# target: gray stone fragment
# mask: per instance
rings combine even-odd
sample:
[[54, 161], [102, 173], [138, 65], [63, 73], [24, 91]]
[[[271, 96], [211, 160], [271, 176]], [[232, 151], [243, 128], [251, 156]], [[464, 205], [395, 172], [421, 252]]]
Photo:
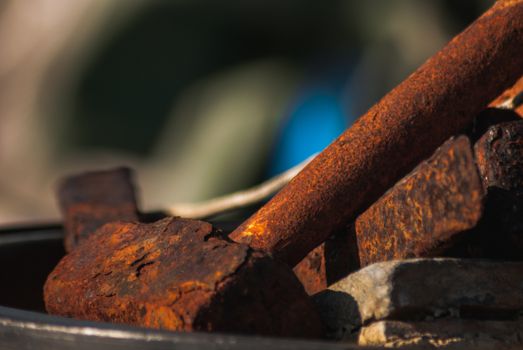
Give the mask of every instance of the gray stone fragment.
[[523, 321], [499, 321], [465, 320], [448, 319], [425, 322], [383, 321], [376, 322], [362, 328], [359, 333], [358, 345], [372, 345], [398, 348], [431, 349], [435, 348], [452, 349], [523, 349]]
[[359, 327], [379, 320], [429, 320], [441, 318], [476, 318], [496, 320], [516, 317], [523, 311], [523, 262], [503, 262], [442, 258], [432, 259], [416, 259], [376, 263], [354, 273], [314, 296], [331, 336], [335, 338], [347, 338], [355, 335]]

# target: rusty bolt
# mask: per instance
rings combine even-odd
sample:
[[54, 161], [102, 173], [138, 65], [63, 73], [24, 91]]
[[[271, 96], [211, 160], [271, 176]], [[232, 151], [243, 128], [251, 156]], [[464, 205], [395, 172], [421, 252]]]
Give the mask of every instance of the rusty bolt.
[[271, 253], [291, 265], [297, 264], [310, 251], [324, 241], [346, 223], [352, 220], [419, 162], [428, 156], [449, 137], [460, 131], [493, 99], [523, 74], [523, 0], [508, 0], [497, 2], [483, 15], [373, 107], [318, 156], [270, 201], [231, 234], [231, 239]]

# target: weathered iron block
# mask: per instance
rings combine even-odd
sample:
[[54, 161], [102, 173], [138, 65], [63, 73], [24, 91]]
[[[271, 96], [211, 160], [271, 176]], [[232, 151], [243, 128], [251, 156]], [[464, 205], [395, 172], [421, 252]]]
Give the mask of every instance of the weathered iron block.
[[291, 271], [287, 266], [244, 245], [229, 242], [219, 237], [210, 224], [200, 221], [175, 218], [168, 218], [151, 224], [117, 222], [106, 224], [63, 258], [48, 278], [44, 288], [44, 298], [48, 313], [87, 320], [114, 322], [147, 327], [183, 331], [210, 331], [304, 337], [319, 337], [323, 332], [316, 309]]

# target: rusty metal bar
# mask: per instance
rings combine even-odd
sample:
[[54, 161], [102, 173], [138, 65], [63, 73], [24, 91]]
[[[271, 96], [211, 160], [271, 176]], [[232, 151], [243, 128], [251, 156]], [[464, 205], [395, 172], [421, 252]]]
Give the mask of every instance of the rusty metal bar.
[[[350, 225], [316, 248], [293, 269], [309, 294], [314, 294], [360, 267], [379, 261], [436, 255], [483, 258], [520, 259], [523, 251], [523, 120], [497, 124], [488, 128], [475, 144], [472, 150], [465, 136], [449, 141], [435, 152], [433, 156], [400, 181], [356, 219], [355, 223]], [[488, 117], [495, 121], [507, 117], [506, 111], [500, 111], [501, 117], [495, 117], [494, 110], [489, 110]]]
[[[469, 139], [464, 135], [449, 140], [438, 149], [432, 157], [418, 165], [412, 172], [402, 179], [361, 215], [344, 231], [334, 236], [337, 243], [331, 249], [327, 244], [329, 240], [318, 247], [293, 269], [309, 294], [314, 294], [356, 269], [378, 261], [433, 255], [451, 242], [461, 233], [474, 227], [481, 217], [482, 211], [483, 188], [474, 160], [474, 156]], [[316, 269], [312, 269], [311, 260], [315, 260], [317, 256], [323, 256], [323, 265]], [[351, 255], [345, 256], [342, 251], [348, 251]], [[350, 251], [349, 246], [355, 247]]]
[[404, 178], [359, 217], [355, 222], [355, 229], [360, 265], [364, 266], [380, 261], [415, 257], [432, 256], [440, 252], [450, 244], [459, 234], [476, 226], [482, 214], [484, 193], [469, 139], [464, 135], [447, 142], [437, 150], [433, 156], [421, 164], [410, 174]]
[[463, 129], [477, 113], [508, 86], [512, 85], [523, 73], [523, 0], [497, 1], [490, 9], [372, 108], [317, 157], [295, 178], [270, 201], [230, 235], [231, 239], [271, 253], [293, 266], [308, 253], [377, 199], [388, 188], [415, 166], [420, 161], [428, 156], [447, 138]]
[[104, 224], [113, 221], [138, 221], [138, 210], [131, 170], [127, 168], [117, 168], [109, 170], [88, 172], [79, 175], [68, 177], [61, 182], [58, 189], [59, 204], [64, 218], [66, 251], [70, 251], [88, 236]]

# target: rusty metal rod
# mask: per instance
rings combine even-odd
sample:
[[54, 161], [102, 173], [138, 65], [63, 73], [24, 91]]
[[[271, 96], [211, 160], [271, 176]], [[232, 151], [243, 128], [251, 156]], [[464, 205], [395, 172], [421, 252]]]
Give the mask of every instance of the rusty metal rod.
[[497, 3], [373, 107], [317, 157], [270, 201], [231, 234], [231, 239], [271, 253], [294, 266], [308, 253], [377, 199], [382, 193], [410, 170], [420, 161], [428, 156], [447, 138], [463, 129], [481, 109], [523, 74], [523, 0], [505, 0]]
[[[447, 256], [519, 260], [523, 251], [523, 121], [512, 111], [510, 111], [515, 121], [496, 124], [487, 128], [472, 149], [471, 144], [466, 136], [450, 139], [427, 160], [421, 163], [410, 173], [397, 183], [344, 230], [339, 232], [309, 253], [293, 270], [310, 295], [318, 292], [360, 267], [385, 260], [432, 256]], [[488, 117], [496, 121], [494, 111], [489, 109]], [[503, 110], [498, 110], [503, 118], [507, 117]]]

